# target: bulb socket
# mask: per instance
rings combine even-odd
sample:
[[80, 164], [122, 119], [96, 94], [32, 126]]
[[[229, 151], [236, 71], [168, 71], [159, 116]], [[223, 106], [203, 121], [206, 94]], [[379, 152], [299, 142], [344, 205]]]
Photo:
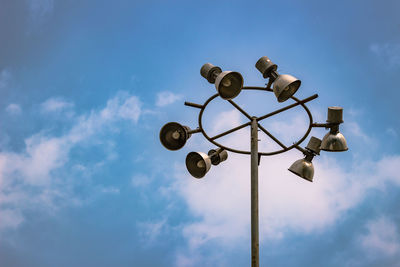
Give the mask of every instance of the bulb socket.
[[203, 65], [200, 71], [200, 73], [204, 78], [208, 80], [209, 83], [215, 83], [215, 80], [218, 75], [218, 74], [222, 72], [221, 68], [213, 65], [214, 64], [208, 63], [207, 63]]
[[319, 155], [320, 151], [321, 142], [322, 142], [321, 140], [313, 136], [312, 136], [309, 141], [306, 147], [306, 149], [312, 152], [317, 155]]

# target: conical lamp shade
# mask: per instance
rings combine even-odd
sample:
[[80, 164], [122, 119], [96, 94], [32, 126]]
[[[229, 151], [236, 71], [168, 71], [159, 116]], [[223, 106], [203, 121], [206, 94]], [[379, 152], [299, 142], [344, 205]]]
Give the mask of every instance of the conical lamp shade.
[[301, 159], [296, 161], [290, 166], [290, 167], [288, 170], [306, 180], [311, 182], [313, 181], [314, 169], [312, 162], [308, 161], [305, 159]]
[[205, 176], [205, 175], [209, 170], [211, 166], [211, 161], [210, 157], [206, 154], [201, 152], [191, 152], [187, 155], [186, 160], [186, 165], [187, 169], [192, 176], [196, 178], [201, 178]]
[[336, 152], [347, 151], [348, 149], [346, 140], [344, 136], [339, 132], [335, 134], [328, 132], [324, 137], [322, 140], [321, 146], [321, 150], [332, 152]]
[[186, 126], [182, 126], [181, 124], [175, 122], [172, 122], [165, 124], [160, 131], [160, 133], [159, 137], [161, 142], [164, 147], [170, 150], [177, 150], [183, 147], [190, 136], [191, 135], [187, 132], [191, 130], [190, 129], [190, 128]]
[[243, 78], [241, 74], [237, 72], [229, 71], [225, 71], [220, 73], [217, 77], [215, 81], [215, 86], [218, 92], [218, 93], [221, 97], [222, 98], [226, 100], [232, 99], [238, 95], [240, 93], [243, 86]]
[[294, 95], [300, 86], [301, 85], [301, 81], [290, 75], [279, 75], [275, 81], [274, 80], [273, 91], [274, 93], [277, 98], [278, 102], [283, 102], [290, 98], [293, 94]]

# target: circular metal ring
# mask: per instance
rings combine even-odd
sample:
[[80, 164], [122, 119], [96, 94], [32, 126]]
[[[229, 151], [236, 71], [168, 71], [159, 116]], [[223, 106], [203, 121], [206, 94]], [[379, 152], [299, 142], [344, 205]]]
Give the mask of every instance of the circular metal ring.
[[[290, 146], [282, 149], [271, 152], [259, 152], [258, 154], [261, 156], [269, 156], [279, 154], [290, 150], [301, 144], [305, 140], [309, 134], [312, 128], [313, 120], [312, 115], [307, 106], [303, 103], [297, 98], [293, 96], [290, 97], [302, 106], [306, 112], [309, 118], [309, 126], [306, 132], [302, 138], [298, 141], [294, 143]], [[202, 119], [203, 113], [207, 105], [214, 99], [220, 95], [216, 94], [208, 99], [203, 105], [200, 111], [198, 119], [199, 127], [204, 137], [213, 144], [224, 149], [235, 153], [244, 154], [252, 154], [248, 151], [239, 150], [225, 146], [211, 139], [204, 130], [202, 126]], [[272, 92], [272, 90], [268, 88], [247, 86], [242, 88], [245, 90], [260, 90]]]

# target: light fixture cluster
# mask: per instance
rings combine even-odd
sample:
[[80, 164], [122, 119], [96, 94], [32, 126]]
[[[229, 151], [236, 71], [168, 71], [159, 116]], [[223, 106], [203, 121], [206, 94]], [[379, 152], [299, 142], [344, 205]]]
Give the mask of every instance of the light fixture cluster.
[[[228, 155], [227, 151], [223, 149], [219, 148], [215, 150], [213, 149], [206, 154], [202, 152], [191, 152], [187, 155], [186, 160], [186, 165], [189, 172], [192, 176], [196, 178], [200, 178], [204, 177], [206, 173], [210, 170], [211, 165], [217, 165], [223, 161], [227, 160]], [[196, 133], [201, 131], [199, 128], [192, 130], [187, 126], [182, 125], [176, 122], [169, 122], [162, 127], [160, 131], [160, 140], [163, 146], [168, 149], [173, 151], [181, 149], [185, 145], [186, 141], [190, 138], [192, 133]]]
[[321, 148], [323, 151], [339, 152], [348, 150], [346, 139], [344, 137], [339, 131], [339, 126], [343, 121], [343, 108], [339, 107], [328, 107], [327, 122], [326, 124], [314, 124], [313, 127], [324, 127], [331, 130], [324, 136], [322, 141]]
[[[215, 85], [217, 91], [221, 98], [228, 100], [235, 98], [241, 92], [243, 85], [243, 77], [239, 72], [229, 71], [222, 71], [221, 68], [210, 63], [205, 63], [200, 70], [201, 75], [211, 83]], [[264, 56], [259, 59], [255, 65], [258, 70], [262, 73], [264, 78], [269, 78], [270, 83], [273, 84], [273, 91], [279, 103], [280, 102], [284, 102], [296, 93], [301, 84], [301, 81], [290, 75], [286, 74], [280, 75], [277, 71], [277, 65], [272, 62], [268, 57]]]
[[294, 95], [301, 85], [301, 81], [294, 77], [290, 75], [286, 74], [280, 75], [277, 71], [277, 65], [272, 62], [268, 57], [264, 56], [259, 59], [255, 65], [258, 70], [262, 73], [264, 78], [269, 78], [270, 83], [273, 83], [273, 91], [278, 101], [279, 102], [283, 102], [290, 98], [290, 97]]
[[191, 152], [187, 155], [186, 160], [186, 166], [189, 172], [192, 176], [196, 178], [200, 178], [204, 177], [206, 173], [210, 170], [211, 165], [217, 165], [224, 161], [229, 157], [227, 151], [221, 148], [215, 149], [217, 150], [212, 149], [206, 154], [202, 152]]
[[328, 107], [327, 123], [322, 124], [318, 123], [311, 124], [314, 127], [323, 127], [331, 130], [323, 137], [322, 141], [315, 137], [311, 137], [309, 142], [305, 149], [298, 147], [296, 148], [302, 151], [306, 158], [298, 160], [292, 164], [289, 170], [293, 173], [311, 182], [312, 182], [314, 171], [312, 160], [315, 155], [319, 155], [320, 150], [331, 152], [342, 152], [348, 150], [347, 143], [345, 138], [339, 131], [339, 124], [343, 123], [343, 108], [339, 107]]
[[[304, 158], [297, 160], [290, 166], [288, 170], [306, 180], [312, 182], [314, 173], [314, 168], [312, 162], [313, 157], [320, 154], [320, 150], [332, 152], [348, 151], [346, 140], [343, 135], [339, 132], [339, 126], [343, 121], [343, 108], [339, 107], [329, 107], [327, 117], [326, 123], [312, 123], [311, 127], [323, 127], [330, 130], [321, 140], [315, 137], [311, 137], [308, 144], [304, 149], [297, 145], [293, 145], [304, 154]], [[279, 74], [277, 71], [278, 67], [268, 57], [264, 56], [259, 59], [255, 65], [264, 77], [269, 79], [266, 90], [273, 91], [276, 97], [278, 102], [284, 102], [293, 96], [297, 91], [301, 85], [301, 81], [291, 75], [285, 74]], [[231, 100], [240, 94], [243, 87], [243, 77], [239, 72], [229, 71], [222, 71], [221, 68], [210, 63], [205, 63], [200, 70], [201, 75], [209, 82], [214, 84], [219, 96], [223, 99], [229, 101], [238, 108]], [[196, 178], [202, 178], [210, 169], [212, 165], [217, 165], [227, 159], [228, 155], [226, 149], [218, 148], [219, 149], [209, 151], [208, 154], [201, 152], [190, 152], [186, 158], [186, 166], [190, 174]], [[193, 133], [204, 132], [200, 127], [193, 130], [176, 122], [171, 122], [164, 125], [160, 132], [160, 140], [163, 146], [170, 150], [178, 150], [184, 146]], [[204, 110], [204, 106], [197, 104], [185, 102], [186, 105]], [[248, 117], [247, 113], [239, 108], [239, 110]], [[284, 151], [289, 150], [284, 145]]]
[[[186, 166], [189, 173], [196, 178], [203, 178], [213, 165], [217, 165], [228, 159], [228, 152], [250, 155], [250, 187], [251, 229], [251, 266], [259, 266], [259, 229], [258, 220], [259, 216], [258, 177], [258, 167], [262, 156], [269, 156], [283, 153], [295, 148], [302, 152], [304, 157], [294, 162], [287, 170], [312, 183], [314, 174], [314, 167], [312, 161], [315, 156], [319, 155], [321, 150], [335, 152], [348, 150], [345, 138], [339, 131], [339, 127], [343, 120], [343, 109], [339, 107], [329, 107], [326, 123], [313, 123], [312, 115], [305, 103], [317, 98], [318, 94], [302, 99], [297, 99], [294, 95], [298, 90], [301, 84], [300, 80], [291, 75], [278, 73], [278, 66], [272, 62], [269, 58], [264, 56], [258, 60], [255, 66], [268, 81], [265, 87], [243, 86], [243, 77], [239, 72], [231, 71], [224, 71], [219, 67], [207, 62], [202, 66], [200, 73], [208, 82], [214, 84], [218, 93], [213, 95], [202, 105], [185, 101], [186, 106], [200, 109], [198, 120], [199, 127], [193, 130], [176, 122], [170, 122], [163, 126], [160, 132], [160, 140], [163, 146], [170, 150], [177, 150], [182, 148], [193, 133], [201, 132], [203, 136], [217, 148], [209, 150], [208, 154], [201, 152], [190, 152], [186, 157]], [[303, 107], [309, 118], [309, 126], [303, 137], [288, 147], [259, 123], [263, 120], [300, 105]], [[204, 111], [210, 102], [219, 97], [224, 99], [246, 117], [249, 121], [211, 137], [204, 131], [202, 119]], [[284, 102], [290, 98], [295, 102], [258, 117], [252, 116], [232, 100], [240, 94], [242, 90], [258, 90], [273, 92], [278, 102]], [[241, 129], [250, 125], [250, 151], [243, 151], [220, 144], [215, 140]], [[262, 131], [281, 148], [273, 151], [258, 152], [258, 131]], [[307, 137], [311, 131], [312, 127], [323, 127], [330, 130], [322, 139], [312, 136], [305, 148], [299, 146]]]

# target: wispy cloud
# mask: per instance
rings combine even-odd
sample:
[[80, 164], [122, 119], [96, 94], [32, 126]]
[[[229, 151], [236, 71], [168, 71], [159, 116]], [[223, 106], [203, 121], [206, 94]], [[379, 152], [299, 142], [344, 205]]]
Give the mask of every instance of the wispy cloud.
[[305, 131], [308, 127], [308, 122], [306, 117], [302, 116], [303, 114], [299, 115], [296, 115], [291, 118], [290, 117], [290, 121], [284, 121], [286, 122], [278, 121], [274, 121], [268, 124], [268, 127], [273, 134], [279, 133], [280, 135], [281, 140], [287, 144], [292, 144], [295, 140], [304, 135]]
[[400, 237], [398, 229], [396, 224], [387, 218], [382, 217], [375, 220], [369, 221], [366, 225], [367, 233], [361, 236], [360, 239], [362, 245], [368, 252], [368, 254], [381, 255], [388, 256], [396, 254], [400, 252]]
[[11, 77], [11, 72], [6, 69], [3, 69], [0, 73], [0, 89], [6, 88], [8, 86], [9, 82], [10, 81], [12, 76]]
[[107, 120], [105, 121], [113, 120], [113, 118], [118, 118], [123, 119], [130, 120], [135, 123], [137, 122], [142, 112], [141, 106], [142, 104], [136, 96], [131, 96], [124, 92], [120, 92], [117, 96], [107, 102], [107, 107], [100, 112], [100, 116], [102, 120]]
[[151, 179], [148, 175], [142, 174], [136, 174], [132, 177], [131, 181], [131, 185], [134, 187], [144, 187], [150, 184], [151, 183]]
[[54, 0], [26, 0], [28, 6], [31, 31], [34, 30], [38, 30], [49, 18], [52, 14], [54, 9]]
[[156, 106], [161, 107], [163, 107], [172, 104], [177, 101], [183, 98], [183, 96], [182, 95], [178, 95], [168, 91], [164, 91], [157, 94], [156, 105]]
[[16, 115], [21, 114], [22, 110], [20, 106], [20, 105], [13, 103], [9, 104], [6, 108], [6, 112], [10, 113], [8, 114]]
[[41, 104], [41, 108], [42, 112], [49, 113], [60, 112], [64, 110], [73, 108], [74, 107], [74, 103], [67, 101], [60, 97], [53, 97], [48, 99]]
[[382, 62], [386, 63], [390, 67], [396, 67], [400, 66], [400, 44], [395, 44], [386, 43], [382, 44], [371, 44], [370, 47], [371, 52], [373, 52]]
[[346, 128], [348, 131], [348, 132], [354, 136], [362, 139], [364, 143], [374, 144], [373, 143], [372, 138], [370, 137], [366, 134], [364, 132], [360, 127], [359, 124], [353, 121], [347, 121], [346, 124]]
[[166, 219], [161, 219], [163, 220], [148, 222], [138, 222], [137, 225], [142, 236], [143, 243], [148, 246], [155, 242], [162, 233], [163, 230], [166, 226], [167, 228]]
[[398, 134], [395, 129], [394, 129], [390, 127], [386, 129], [386, 133], [392, 137], [396, 137], [395, 138], [399, 135]]
[[112, 186], [104, 187], [106, 186], [100, 186], [98, 187], [100, 192], [106, 194], [114, 194], [118, 195], [120, 193], [120, 189], [116, 187]]
[[[18, 153], [10, 151], [0, 151], [0, 212], [2, 216], [2, 221], [7, 222], [4, 226], [10, 227], [21, 223], [23, 219], [23, 212], [26, 207], [31, 208], [36, 206], [57, 208], [57, 200], [63, 199], [65, 203], [78, 203], [71, 189], [74, 180], [68, 179], [59, 171], [65, 167], [70, 160], [70, 151], [83, 142], [88, 141], [120, 120], [129, 120], [136, 123], [139, 118], [141, 109], [139, 99], [125, 92], [119, 92], [117, 96], [109, 100], [104, 108], [100, 110], [93, 110], [88, 114], [84, 114], [76, 118], [75, 122], [67, 132], [60, 136], [50, 136], [40, 132], [26, 139], [24, 151]], [[118, 188], [102, 187], [101, 192], [106, 193], [118, 193]], [[58, 109], [61, 105], [52, 105]]]
[[244, 122], [242, 122], [242, 115], [235, 109], [233, 109], [228, 111], [224, 111], [219, 114], [217, 119], [213, 121], [212, 126], [210, 133], [214, 135], [226, 131], [226, 130], [237, 126]]
[[14, 228], [18, 227], [23, 221], [23, 217], [19, 211], [11, 209], [1, 209], [2, 219], [1, 217], [0, 224], [0, 231], [5, 229]]

